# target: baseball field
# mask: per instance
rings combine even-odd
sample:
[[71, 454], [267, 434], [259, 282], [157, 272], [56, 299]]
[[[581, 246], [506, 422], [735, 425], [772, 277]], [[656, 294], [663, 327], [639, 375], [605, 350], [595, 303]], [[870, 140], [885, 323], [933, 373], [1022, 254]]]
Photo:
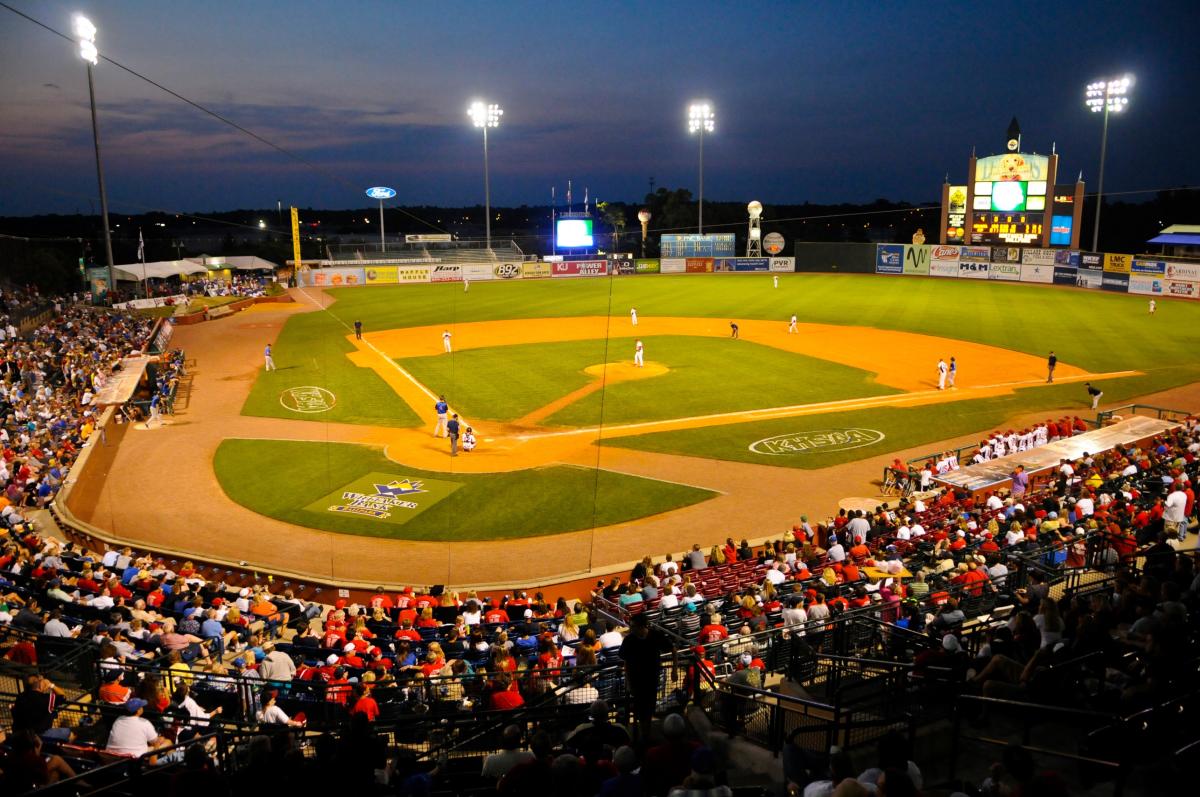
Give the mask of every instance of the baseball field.
[[[652, 517], [661, 523], [736, 490], [735, 478], [780, 479], [779, 502], [803, 496], [807, 473], [996, 428], [1016, 416], [1089, 407], [1083, 381], [1102, 387], [1105, 405], [1199, 380], [1200, 304], [1161, 300], [1154, 316], [1139, 297], [1039, 286], [866, 276], [786, 274], [775, 289], [769, 275], [696, 275], [527, 280], [404, 286], [293, 290], [299, 304], [273, 340], [276, 371], [257, 370], [241, 407], [242, 418], [216, 449], [212, 467], [226, 497], [252, 511], [286, 523], [343, 534], [425, 541], [506, 540], [633, 524]], [[451, 457], [449, 440], [433, 436], [439, 395], [473, 432], [478, 447]], [[955, 388], [937, 390], [936, 362], [953, 356], [958, 366]], [[1046, 357], [1051, 349], [1059, 356], [1054, 385], [1046, 383]], [[275, 440], [268, 419], [286, 419], [288, 433]], [[645, 367], [633, 366], [634, 345], [645, 346]], [[689, 541], [687, 521], [679, 527], [679, 546]], [[787, 330], [793, 312], [800, 322], [794, 334]], [[735, 472], [730, 463], [758, 468]]]

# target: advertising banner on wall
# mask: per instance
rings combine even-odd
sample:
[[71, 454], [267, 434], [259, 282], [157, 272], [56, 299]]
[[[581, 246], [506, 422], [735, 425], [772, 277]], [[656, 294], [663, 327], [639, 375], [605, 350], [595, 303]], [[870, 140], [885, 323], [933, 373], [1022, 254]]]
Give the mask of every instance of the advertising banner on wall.
[[930, 276], [939, 277], [945, 277], [958, 278], [960, 262], [948, 260], [932, 260], [930, 266]]
[[994, 262], [989, 266], [988, 278], [994, 280], [1003, 280], [1016, 281], [1021, 278], [1021, 271], [1022, 267], [1020, 263], [1002, 262]]
[[996, 263], [1020, 263], [1022, 250], [1017, 247], [991, 247], [991, 262]]
[[929, 245], [904, 245], [903, 273], [907, 275], [929, 275], [931, 256], [933, 247]]
[[493, 267], [489, 264], [464, 264], [462, 267], [462, 275], [465, 280], [470, 281], [491, 280], [494, 278]]
[[1173, 262], [1167, 261], [1165, 275], [1170, 280], [1194, 282], [1200, 282], [1200, 263], [1189, 263]]
[[549, 264], [552, 268], [552, 276], [559, 277], [600, 276], [608, 274], [608, 260], [588, 260], [586, 261], [569, 261]]
[[440, 264], [430, 267], [431, 282], [448, 282], [461, 281], [463, 277], [463, 266], [456, 264]]
[[660, 261], [660, 269], [661, 273], [684, 273], [686, 270], [686, 259], [682, 258], [662, 258]]
[[1102, 279], [1101, 288], [1106, 291], [1125, 293], [1128, 289], [1130, 275], [1125, 273], [1104, 271]]
[[738, 272], [764, 272], [769, 270], [770, 262], [770, 258], [762, 257], [764, 258], [728, 258], [724, 260], [727, 270]]
[[1094, 252], [1080, 251], [1079, 256], [1080, 260], [1079, 264], [1080, 268], [1100, 269], [1102, 270], [1103, 266], [1104, 257], [1103, 253]]
[[1128, 292], [1132, 294], [1147, 295], [1162, 295], [1164, 288], [1164, 280], [1160, 277], [1151, 275], [1137, 274], [1130, 274], [1128, 284]]
[[635, 273], [643, 274], [646, 273], [660, 273], [660, 261], [657, 259], [638, 259], [634, 261], [635, 265]]
[[1092, 268], [1086, 268], [1081, 266], [1077, 271], [1077, 287], [1093, 289], [1100, 289], [1102, 286], [1103, 273], [1102, 269], [1098, 267]]
[[431, 274], [432, 266], [424, 265], [416, 266], [401, 266], [397, 268], [397, 278], [400, 283], [426, 283], [431, 281]]
[[1021, 281], [1026, 282], [1049, 284], [1053, 283], [1054, 279], [1054, 271], [1055, 267], [1052, 265], [1030, 264], [1021, 264]]
[[989, 263], [968, 262], [960, 260], [958, 278], [981, 279], [988, 279]]
[[1131, 273], [1132, 255], [1107, 253], [1104, 256], [1103, 270], [1107, 273], [1116, 273], [1127, 274]]
[[769, 270], [773, 272], [784, 273], [791, 273], [795, 271], [795, 257], [771, 257]]
[[492, 266], [492, 271], [495, 278], [500, 279], [516, 279], [521, 277], [522, 269], [522, 264], [517, 262], [504, 262]]
[[545, 262], [525, 262], [521, 264], [522, 274], [522, 278], [542, 278], [551, 276], [552, 272], [551, 263]]
[[1080, 265], [1080, 252], [1075, 250], [1060, 250], [1054, 250], [1055, 254], [1054, 264], [1057, 265], [1077, 267]]
[[903, 267], [904, 245], [894, 244], [879, 244], [876, 248], [876, 273], [885, 274], [903, 274]]
[[394, 284], [398, 282], [397, 270], [398, 266], [375, 266], [364, 269], [365, 282], [368, 284]]
[[1053, 283], [1057, 285], [1070, 286], [1076, 286], [1079, 279], [1077, 269], [1073, 267], [1056, 265], [1053, 270]]
[[625, 259], [613, 261], [616, 273], [624, 275], [631, 275], [636, 273], [636, 265], [633, 260]]
[[688, 273], [711, 273], [714, 269], [715, 263], [713, 258], [685, 258], [685, 271]]
[[1134, 274], [1142, 274], [1163, 276], [1166, 272], [1166, 263], [1162, 261], [1138, 259], [1133, 259], [1131, 266], [1131, 272]]
[[364, 270], [360, 268], [322, 268], [320, 269], [309, 269], [307, 273], [310, 286], [317, 287], [360, 285], [364, 283]]
[[1046, 248], [1027, 248], [1022, 251], [1022, 263], [1038, 265], [1054, 265], [1057, 261], [1058, 250]]
[[1164, 290], [1164, 295], [1175, 297], [1196, 299], [1200, 297], [1200, 283], [1194, 282], [1166, 280]]
[[990, 247], [982, 246], [961, 246], [960, 251], [959, 260], [963, 262], [984, 263], [989, 263], [991, 259], [990, 252]]

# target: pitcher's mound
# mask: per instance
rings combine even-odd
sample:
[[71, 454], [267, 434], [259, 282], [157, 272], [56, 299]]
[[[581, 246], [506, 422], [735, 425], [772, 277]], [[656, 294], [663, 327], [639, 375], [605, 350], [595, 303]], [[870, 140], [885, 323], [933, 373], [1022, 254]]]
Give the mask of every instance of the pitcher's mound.
[[665, 374], [669, 370], [664, 364], [648, 361], [641, 367], [637, 367], [631, 362], [621, 362], [588, 366], [583, 371], [591, 376], [603, 379], [609, 383], [647, 378]]

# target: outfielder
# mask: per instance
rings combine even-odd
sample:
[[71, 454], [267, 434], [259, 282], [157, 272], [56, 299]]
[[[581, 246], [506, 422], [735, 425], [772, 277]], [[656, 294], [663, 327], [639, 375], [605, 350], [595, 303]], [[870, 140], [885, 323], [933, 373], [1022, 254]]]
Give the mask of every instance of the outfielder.
[[636, 308], [631, 308], [631, 323], [634, 327], [638, 325], [638, 319], [637, 312]]
[[937, 390], [944, 390], [948, 372], [947, 365], [943, 359], [939, 358], [937, 365], [938, 379]]
[[451, 353], [452, 349], [451, 342], [451, 333], [447, 330], [445, 330], [442, 335], [444, 352], [447, 353]]
[[270, 344], [267, 344], [264, 351], [265, 369], [268, 372], [276, 370], [276, 366], [273, 360], [272, 353], [272, 348]]
[[642, 341], [640, 339], [636, 341], [635, 349], [634, 362], [636, 367], [643, 367], [644, 363], [643, 359], [644, 349]]
[[464, 286], [464, 292], [469, 292], [469, 280], [464, 276], [463, 282]]
[[794, 334], [798, 332], [797, 325], [797, 315], [792, 313], [787, 331], [790, 334]]
[[777, 289], [779, 285], [779, 279], [778, 275], [773, 275], [773, 287]]
[[1149, 301], [1149, 314], [1153, 315], [1156, 311], [1156, 300], [1152, 298]]

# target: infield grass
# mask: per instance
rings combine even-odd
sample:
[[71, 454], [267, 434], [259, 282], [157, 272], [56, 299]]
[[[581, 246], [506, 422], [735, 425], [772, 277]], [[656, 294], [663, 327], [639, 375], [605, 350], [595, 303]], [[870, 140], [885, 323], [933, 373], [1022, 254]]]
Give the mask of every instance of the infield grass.
[[[698, 503], [717, 495], [709, 490], [613, 472], [569, 466], [555, 466], [497, 474], [459, 474], [423, 471], [392, 462], [378, 449], [352, 444], [232, 439], [223, 441], [215, 454], [214, 469], [221, 487], [232, 500], [256, 512], [289, 523], [341, 533], [388, 538], [434, 541], [496, 540], [574, 531], [618, 523]], [[370, 518], [304, 508], [370, 472], [391, 474], [398, 478], [428, 479], [461, 484], [453, 493], [401, 525], [383, 523]]]

